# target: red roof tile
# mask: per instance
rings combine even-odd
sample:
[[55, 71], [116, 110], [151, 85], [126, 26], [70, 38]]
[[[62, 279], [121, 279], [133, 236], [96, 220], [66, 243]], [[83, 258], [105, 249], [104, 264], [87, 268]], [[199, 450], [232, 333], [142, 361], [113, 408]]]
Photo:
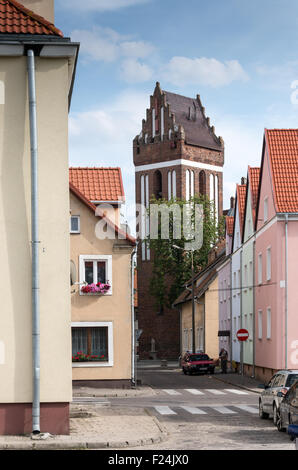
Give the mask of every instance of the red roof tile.
[[41, 35], [56, 35], [63, 37], [63, 33], [47, 20], [31, 11], [15, 0], [0, 0], [0, 34], [18, 34]]
[[119, 168], [78, 168], [69, 168], [69, 176], [70, 182], [74, 184], [84, 195], [89, 201], [124, 201], [125, 198], [122, 180], [121, 169]]
[[100, 210], [86, 198], [86, 197], [73, 183], [69, 182], [69, 187], [70, 191], [78, 197], [95, 215], [98, 215], [105, 220], [110, 227], [119, 235], [123, 237], [133, 245], [137, 244], [136, 243], [136, 239], [127, 233], [122, 230], [121, 228], [116, 225], [106, 216], [104, 212]]
[[242, 185], [238, 185], [238, 183], [236, 189], [237, 193], [237, 197], [239, 210], [239, 214], [240, 220], [239, 219], [240, 227], [240, 231], [242, 235], [243, 224], [244, 220], [245, 202], [246, 196], [246, 190], [247, 186], [246, 184]]
[[248, 166], [248, 171], [249, 185], [251, 190], [252, 202], [252, 206], [253, 220], [255, 223], [256, 210], [258, 195], [259, 186], [260, 172], [260, 168], [258, 167], [252, 167]]
[[233, 216], [226, 216], [226, 224], [227, 234], [230, 236], [234, 235], [233, 234], [234, 218]]
[[268, 150], [272, 173], [275, 203], [277, 212], [298, 212], [298, 129], [273, 129], [271, 130], [265, 129], [265, 138]]

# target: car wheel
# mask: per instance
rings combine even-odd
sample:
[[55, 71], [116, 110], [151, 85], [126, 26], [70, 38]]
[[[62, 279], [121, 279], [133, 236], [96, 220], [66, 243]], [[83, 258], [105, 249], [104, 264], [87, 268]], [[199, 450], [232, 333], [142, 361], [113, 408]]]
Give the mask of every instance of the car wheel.
[[278, 412], [277, 415], [277, 421], [276, 425], [279, 432], [284, 432], [285, 430], [285, 428], [283, 426], [281, 415], [279, 410]]
[[184, 367], [182, 370], [185, 375], [186, 375], [186, 371]]
[[267, 419], [269, 418], [269, 414], [263, 411], [263, 406], [261, 400], [259, 402], [259, 417], [262, 419]]
[[273, 422], [276, 427], [277, 425], [278, 415], [279, 413], [276, 405], [274, 402], [273, 409]]

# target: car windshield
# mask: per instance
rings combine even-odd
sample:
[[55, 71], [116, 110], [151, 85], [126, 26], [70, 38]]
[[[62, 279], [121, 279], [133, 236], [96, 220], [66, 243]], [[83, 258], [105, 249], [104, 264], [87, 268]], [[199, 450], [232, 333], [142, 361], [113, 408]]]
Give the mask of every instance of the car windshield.
[[209, 360], [209, 356], [205, 354], [196, 354], [198, 355], [194, 355], [190, 356], [190, 360], [191, 362], [198, 361], [204, 361]]
[[287, 387], [291, 387], [291, 386], [298, 378], [298, 373], [296, 374], [289, 374], [285, 385]]

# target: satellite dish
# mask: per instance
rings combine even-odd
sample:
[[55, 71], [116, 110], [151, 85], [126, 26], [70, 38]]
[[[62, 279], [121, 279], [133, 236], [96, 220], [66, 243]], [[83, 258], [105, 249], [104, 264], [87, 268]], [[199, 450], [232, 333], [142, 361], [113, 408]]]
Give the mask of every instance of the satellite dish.
[[70, 285], [73, 286], [76, 282], [77, 276], [76, 267], [74, 261], [71, 260], [70, 263]]

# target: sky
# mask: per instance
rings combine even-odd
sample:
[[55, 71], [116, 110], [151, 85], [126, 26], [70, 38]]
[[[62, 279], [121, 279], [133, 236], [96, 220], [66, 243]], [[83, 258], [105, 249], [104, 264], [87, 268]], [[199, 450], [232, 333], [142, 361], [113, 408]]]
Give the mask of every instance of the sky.
[[74, 91], [69, 119], [70, 129], [69, 142], [70, 166], [121, 166], [127, 203], [122, 212], [128, 221], [134, 211], [134, 171], [132, 151], [132, 139], [141, 132], [141, 124], [157, 81], [161, 84], [162, 89], [191, 97], [199, 95], [217, 135], [223, 137], [225, 145], [224, 186], [224, 208], [229, 207], [229, 200], [235, 193], [235, 186], [247, 172], [247, 166], [260, 166], [264, 128], [296, 128], [298, 116], [298, 6], [297, 0], [204, 0], [81, 0], [55, 0], [55, 23], [67, 37], [81, 44]]

